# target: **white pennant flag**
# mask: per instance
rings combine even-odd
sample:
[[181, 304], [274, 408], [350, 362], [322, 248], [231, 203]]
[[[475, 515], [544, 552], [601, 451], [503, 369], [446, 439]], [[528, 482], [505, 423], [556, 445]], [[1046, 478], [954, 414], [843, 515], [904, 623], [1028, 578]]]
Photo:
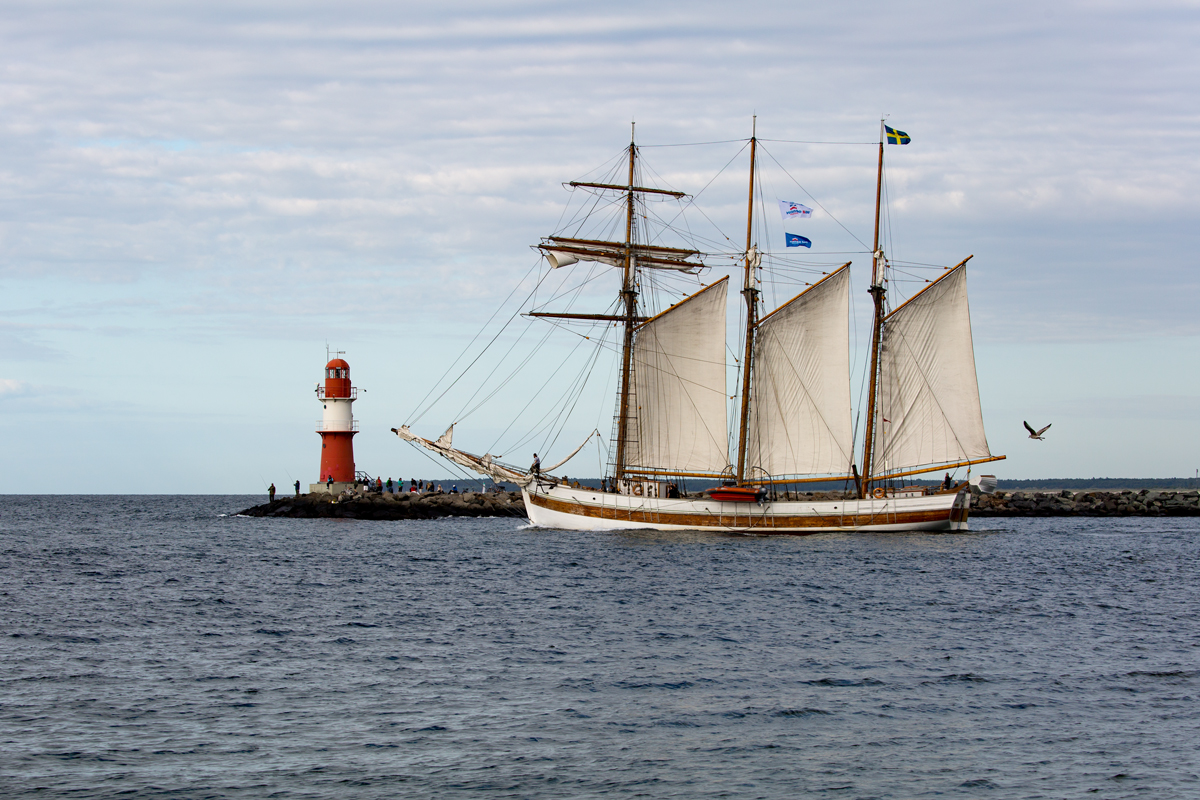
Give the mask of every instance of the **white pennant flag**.
[[779, 200], [780, 208], [784, 221], [807, 218], [811, 217], [812, 213], [812, 209], [799, 203]]

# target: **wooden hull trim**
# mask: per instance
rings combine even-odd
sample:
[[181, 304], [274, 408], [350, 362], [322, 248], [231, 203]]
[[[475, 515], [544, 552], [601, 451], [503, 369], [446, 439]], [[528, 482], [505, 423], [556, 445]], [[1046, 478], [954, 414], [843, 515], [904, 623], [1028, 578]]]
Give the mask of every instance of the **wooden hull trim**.
[[870, 531], [968, 531], [970, 491], [915, 497], [813, 502], [794, 501], [761, 503], [725, 502], [694, 498], [674, 499], [637, 497], [562, 487], [548, 488], [532, 486], [523, 490], [526, 509], [531, 523], [539, 527], [574, 530], [618, 530], [622, 529], [693, 530], [761, 535], [804, 535], [827, 532]]

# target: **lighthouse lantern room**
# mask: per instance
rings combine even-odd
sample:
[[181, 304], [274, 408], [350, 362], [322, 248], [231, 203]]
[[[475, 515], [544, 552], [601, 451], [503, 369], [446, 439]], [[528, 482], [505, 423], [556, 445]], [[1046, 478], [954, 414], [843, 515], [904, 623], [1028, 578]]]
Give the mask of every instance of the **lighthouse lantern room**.
[[349, 364], [339, 356], [326, 363], [324, 384], [317, 387], [316, 394], [323, 407], [323, 417], [317, 423], [317, 433], [321, 436], [322, 445], [319, 483], [310, 485], [311, 492], [339, 492], [354, 482], [355, 470], [353, 451], [353, 437], [357, 432], [357, 422], [353, 419], [352, 404], [357, 398], [357, 389], [351, 385]]

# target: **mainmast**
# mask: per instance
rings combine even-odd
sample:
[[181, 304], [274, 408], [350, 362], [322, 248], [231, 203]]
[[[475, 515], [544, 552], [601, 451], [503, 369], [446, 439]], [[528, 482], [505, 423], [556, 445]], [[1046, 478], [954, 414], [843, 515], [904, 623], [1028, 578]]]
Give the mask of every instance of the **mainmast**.
[[884, 126], [881, 120], [877, 175], [877, 185], [874, 228], [872, 282], [869, 290], [874, 302], [867, 418], [864, 441], [863, 468], [859, 489], [860, 500], [869, 492], [873, 469], [872, 464], [877, 413], [877, 397], [880, 343], [885, 312], [884, 299], [886, 291], [884, 284], [884, 257], [879, 245], [882, 170], [884, 149]]
[[622, 288], [621, 295], [624, 301], [625, 311], [617, 443], [614, 477], [619, 487], [625, 471], [632, 353], [634, 330], [637, 320], [636, 308], [637, 300], [635, 277], [635, 263], [632, 250], [633, 232], [636, 148], [634, 134], [635, 123], [631, 123], [631, 141], [629, 147], [629, 159], [627, 197], [627, 211]]
[[747, 311], [746, 318], [745, 347], [741, 380], [742, 387], [737, 468], [736, 478], [739, 485], [743, 484], [745, 479], [747, 444], [751, 392], [753, 343], [757, 321], [756, 317], [758, 292], [756, 282], [759, 259], [752, 240], [753, 232], [752, 224], [753, 216], [755, 167], [756, 161], [756, 115], [752, 124], [750, 159], [749, 194], [748, 205], [744, 287], [742, 293], [745, 299]]

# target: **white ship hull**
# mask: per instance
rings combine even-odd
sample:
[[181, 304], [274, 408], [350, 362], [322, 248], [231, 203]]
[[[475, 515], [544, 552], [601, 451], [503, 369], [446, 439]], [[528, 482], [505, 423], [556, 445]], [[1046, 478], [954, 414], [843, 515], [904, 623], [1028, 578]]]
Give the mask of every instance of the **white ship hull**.
[[532, 485], [522, 490], [529, 520], [538, 527], [574, 530], [615, 530], [624, 529], [691, 530], [760, 535], [804, 535], [825, 532], [874, 531], [968, 531], [967, 519], [971, 495], [967, 489], [939, 494], [828, 501], [720, 502], [705, 498], [655, 498], [606, 493], [584, 488], [552, 487]]

